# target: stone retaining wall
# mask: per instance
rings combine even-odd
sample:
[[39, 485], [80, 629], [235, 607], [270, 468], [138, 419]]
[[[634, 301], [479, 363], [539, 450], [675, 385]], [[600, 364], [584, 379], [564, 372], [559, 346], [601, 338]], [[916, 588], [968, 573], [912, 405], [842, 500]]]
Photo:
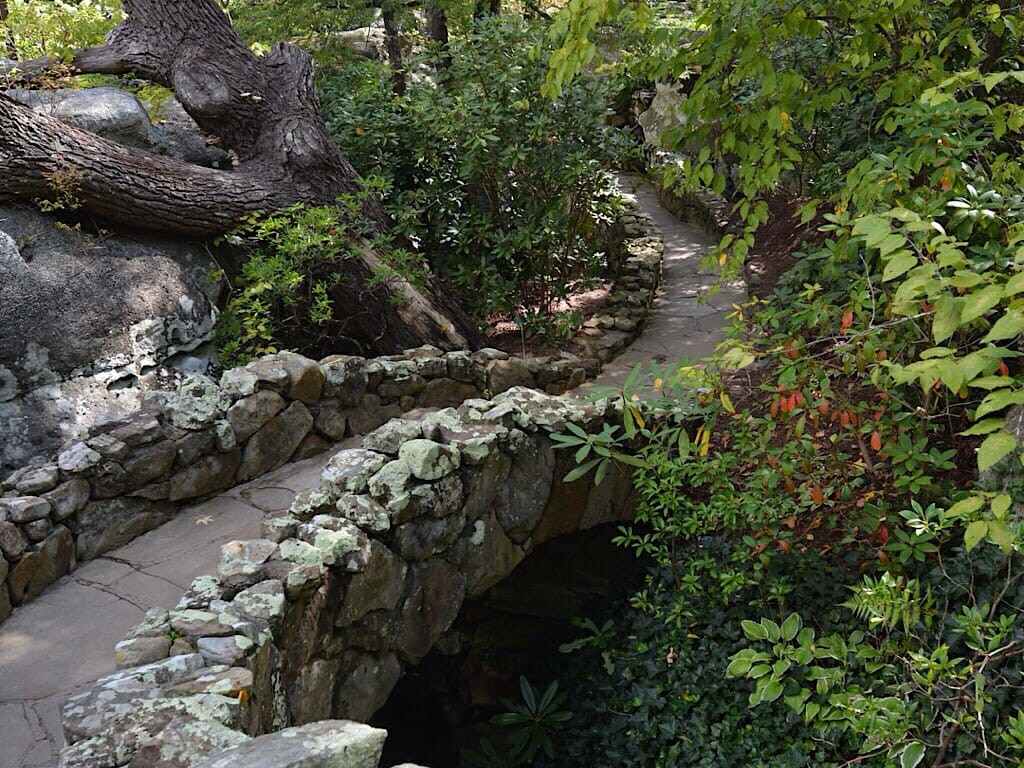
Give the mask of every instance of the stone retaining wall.
[[399, 355], [371, 359], [337, 355], [317, 362], [293, 353], [280, 353], [223, 374], [218, 383], [199, 373], [185, 377], [175, 390], [157, 394], [140, 410], [124, 420], [96, 425], [78, 440], [69, 443], [45, 465], [21, 468], [0, 484], [0, 622], [82, 561], [97, 557], [168, 521], [183, 507], [293, 461], [315, 455], [348, 436], [362, 435], [414, 408], [443, 408], [524, 385], [560, 395], [599, 373], [601, 364], [623, 350], [640, 332], [660, 279], [663, 246], [660, 233], [643, 212], [631, 207], [619, 219], [623, 239], [616, 261], [618, 277], [605, 314], [588, 322], [577, 337], [583, 356], [515, 358], [496, 349], [445, 353], [428, 346]]
[[[555, 536], [631, 517], [630, 476], [613, 471], [597, 489], [589, 476], [567, 484], [562, 478], [574, 465], [571, 451], [555, 451], [550, 435], [570, 421], [591, 430], [621, 417], [607, 400], [593, 405], [519, 386], [490, 400], [476, 399], [414, 419], [394, 419], [366, 435], [363, 448], [338, 451], [323, 470], [319, 487], [298, 494], [286, 515], [265, 520], [263, 539], [225, 544], [217, 575], [197, 578], [172, 611], [153, 611], [115, 647], [120, 672], [69, 698], [63, 714], [68, 747], [62, 753], [63, 768], [215, 766], [374, 768], [384, 733], [349, 721], [367, 721], [384, 702], [406, 667], [417, 663], [446, 636], [465, 599], [478, 596], [506, 577], [535, 546]], [[316, 722], [341, 717], [347, 722]]]

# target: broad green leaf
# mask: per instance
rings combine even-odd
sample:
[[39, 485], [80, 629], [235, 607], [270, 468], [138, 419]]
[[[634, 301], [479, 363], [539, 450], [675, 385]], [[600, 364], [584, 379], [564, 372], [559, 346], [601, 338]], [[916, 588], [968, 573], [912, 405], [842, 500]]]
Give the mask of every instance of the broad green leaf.
[[959, 433], [960, 435], [964, 436], [985, 435], [1002, 428], [1005, 424], [1005, 418], [989, 418], [977, 423], [971, 427]]
[[742, 620], [741, 626], [747, 638], [753, 640], [764, 640], [768, 639], [768, 632], [760, 623], [750, 620]]
[[968, 551], [974, 548], [984, 537], [988, 530], [989, 522], [982, 520], [976, 520], [969, 524], [965, 530], [964, 539], [964, 544]]
[[780, 682], [774, 681], [768, 681], [764, 686], [764, 688], [761, 699], [765, 702], [772, 702], [778, 699], [783, 692], [783, 686]]
[[903, 751], [900, 757], [900, 768], [916, 768], [923, 758], [925, 753], [925, 745], [920, 742], [911, 742]]
[[979, 471], [983, 471], [997, 463], [1016, 447], [1016, 437], [1006, 432], [1000, 431], [989, 435], [978, 448], [977, 458]]
[[883, 270], [883, 280], [886, 281], [892, 280], [906, 273], [918, 264], [917, 257], [908, 250], [902, 249], [891, 254]]
[[985, 337], [983, 341], [989, 342], [1013, 338], [1024, 332], [1024, 313], [1021, 309], [1015, 308], [1011, 308], [1006, 311], [1003, 316], [999, 318]]
[[946, 516], [952, 518], [971, 514], [979, 510], [984, 505], [984, 498], [979, 495], [971, 495], [957, 502], [947, 510]]
[[943, 296], [935, 301], [935, 314], [933, 320], [932, 332], [934, 340], [938, 343], [945, 341], [956, 331], [960, 324], [960, 302], [948, 296]]
[[1012, 502], [1012, 497], [1008, 494], [1002, 493], [993, 498], [991, 505], [991, 509], [994, 516], [997, 520], [1002, 520], [1009, 508]]
[[1007, 281], [1003, 289], [1003, 296], [1009, 298], [1023, 291], [1024, 291], [1024, 272], [1015, 272]]
[[1015, 390], [1008, 387], [1007, 388], [990, 392], [982, 401], [975, 413], [975, 421], [988, 414], [997, 412], [1009, 406], [1024, 403], [1024, 391], [1020, 390]]
[[791, 613], [784, 621], [781, 628], [782, 634], [782, 639], [788, 642], [794, 639], [802, 627], [802, 621], [801, 616], [797, 613]]
[[987, 530], [989, 538], [998, 546], [1000, 547], [1005, 554], [1009, 555], [1013, 548], [1013, 537], [1006, 524], [1001, 520], [990, 520], [988, 524]]
[[982, 289], [971, 293], [966, 296], [961, 311], [961, 324], [967, 323], [982, 316], [989, 310], [998, 305], [1003, 297], [1003, 287], [998, 285], [990, 285]]

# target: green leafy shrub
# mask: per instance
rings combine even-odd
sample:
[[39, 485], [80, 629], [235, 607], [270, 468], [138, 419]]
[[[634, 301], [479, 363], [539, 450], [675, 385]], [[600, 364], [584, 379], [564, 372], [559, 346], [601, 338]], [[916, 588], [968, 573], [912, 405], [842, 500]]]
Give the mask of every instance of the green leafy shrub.
[[[251, 244], [238, 275], [228, 276], [232, 293], [217, 325], [221, 361], [229, 367], [284, 348], [299, 348], [312, 354], [333, 352], [345, 347], [347, 319], [352, 316], [352, 307], [337, 307], [339, 292], [371, 289], [394, 278], [416, 282], [423, 277], [421, 262], [403, 249], [394, 247], [390, 237], [382, 237], [369, 230], [362, 212], [364, 200], [383, 188], [378, 180], [363, 179], [361, 193], [340, 197], [334, 206], [297, 205], [273, 216], [257, 216], [238, 233]], [[351, 263], [365, 249], [375, 249], [382, 263], [374, 273], [365, 275]]]
[[540, 34], [512, 19], [482, 20], [473, 35], [452, 43], [450, 68], [437, 75], [438, 83], [412, 82], [405, 98], [394, 100], [384, 68], [355, 69], [327, 83], [322, 94], [328, 122], [344, 153], [361, 169], [388, 177], [394, 188], [386, 203], [399, 226], [437, 270], [451, 278], [470, 311], [480, 320], [493, 313], [514, 314], [520, 306], [538, 306], [546, 311], [577, 282], [597, 275], [604, 265], [598, 234], [615, 213], [616, 198], [609, 173], [624, 146], [622, 137], [604, 125], [612, 84], [594, 77], [582, 78], [555, 103], [538, 95], [546, 71], [542, 59], [530, 52], [539, 44]]
[[31, 2], [27, 0], [9, 0], [9, 16], [0, 28], [6, 27], [12, 33], [19, 59], [30, 59], [44, 57], [69, 60], [74, 52], [82, 47], [102, 43], [106, 35], [121, 19], [121, 5], [115, 0], [81, 0], [77, 2], [63, 2], [59, 0], [50, 0], [46, 2]]
[[[777, 602], [751, 588], [742, 590], [729, 604], [713, 600], [695, 601], [690, 618], [682, 625], [667, 624], [655, 614], [669, 612], [677, 599], [672, 572], [660, 568], [652, 574], [652, 600], [661, 610], [650, 612], [627, 604], [609, 607], [610, 618], [600, 629], [595, 622], [576, 622], [590, 631], [562, 649], [570, 653], [561, 674], [574, 715], [558, 738], [559, 761], [539, 765], [583, 765], [607, 768], [624, 766], [728, 768], [753, 765], [762, 768], [824, 768], [840, 764], [842, 748], [815, 739], [815, 731], [794, 714], [785, 710], [750, 710], [748, 704], [753, 684], [726, 678], [731, 656], [746, 645], [743, 623], [767, 608], [780, 617], [791, 606], [814, 616], [817, 625], [837, 632], [852, 622], [836, 605], [845, 594], [841, 584], [850, 577], [846, 571], [813, 557], [793, 554], [771, 566], [773, 574], [787, 579], [793, 587], [789, 597]], [[705, 541], [708, 553], [718, 554], [720, 543], [712, 539]]]

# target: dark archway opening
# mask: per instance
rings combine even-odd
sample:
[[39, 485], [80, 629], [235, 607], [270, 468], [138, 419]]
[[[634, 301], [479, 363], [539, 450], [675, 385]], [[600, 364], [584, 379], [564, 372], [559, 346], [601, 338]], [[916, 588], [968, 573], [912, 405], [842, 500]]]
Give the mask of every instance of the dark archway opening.
[[578, 630], [570, 624], [571, 617], [604, 614], [611, 603], [636, 591], [645, 570], [631, 552], [611, 544], [617, 526], [608, 525], [560, 537], [539, 546], [509, 577], [476, 600], [467, 601], [451, 630], [419, 665], [408, 670], [370, 724], [389, 730], [381, 766], [391, 766], [409, 762], [440, 768], [465, 766], [461, 749], [479, 750], [482, 737], [499, 743], [506, 734], [488, 722], [493, 715], [504, 710], [502, 698], [519, 701], [519, 676], [524, 675], [539, 690], [558, 677], [564, 658], [558, 646], [578, 636]]

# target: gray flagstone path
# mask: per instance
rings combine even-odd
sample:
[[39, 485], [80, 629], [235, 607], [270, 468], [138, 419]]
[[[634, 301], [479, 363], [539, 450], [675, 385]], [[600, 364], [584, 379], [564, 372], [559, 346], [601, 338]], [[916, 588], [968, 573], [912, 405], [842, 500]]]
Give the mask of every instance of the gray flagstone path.
[[[0, 625], [0, 768], [50, 768], [58, 764], [58, 753], [64, 743], [59, 711], [66, 697], [114, 670], [113, 647], [150, 607], [172, 607], [196, 575], [215, 573], [221, 546], [230, 540], [259, 538], [262, 517], [286, 509], [297, 491], [316, 485], [321, 469], [337, 447], [319, 457], [294, 463], [182, 512], [170, 522], [101, 557], [83, 564]], [[708, 304], [698, 304], [698, 291], [714, 282], [714, 277], [700, 272], [699, 261], [712, 242], [700, 229], [675, 218], [661, 207], [651, 185], [641, 182], [634, 195], [663, 233], [665, 246], [662, 287], [643, 334], [589, 385], [620, 385], [634, 365], [653, 359], [666, 363], [708, 355], [724, 337], [725, 315], [745, 295], [741, 286], [728, 286]], [[624, 191], [629, 192], [638, 181], [623, 176]], [[358, 443], [357, 439], [340, 445], [346, 448]]]

